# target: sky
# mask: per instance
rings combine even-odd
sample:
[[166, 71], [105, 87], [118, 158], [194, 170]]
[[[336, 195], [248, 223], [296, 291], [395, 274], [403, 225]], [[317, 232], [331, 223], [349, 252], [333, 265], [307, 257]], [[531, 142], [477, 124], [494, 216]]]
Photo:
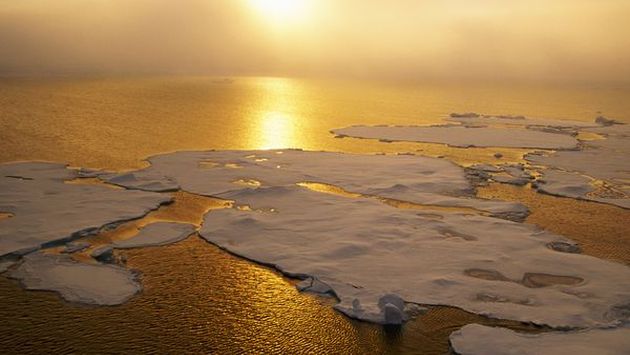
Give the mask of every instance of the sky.
[[101, 74], [174, 74], [299, 76], [330, 76], [419, 80], [427, 78], [617, 82], [630, 82], [630, 1], [624, 0], [222, 0], [0, 0], [0, 75]]

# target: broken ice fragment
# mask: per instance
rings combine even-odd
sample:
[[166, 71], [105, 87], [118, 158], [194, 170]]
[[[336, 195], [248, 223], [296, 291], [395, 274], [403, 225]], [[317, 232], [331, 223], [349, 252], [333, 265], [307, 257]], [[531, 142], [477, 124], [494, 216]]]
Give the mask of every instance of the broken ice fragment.
[[100, 305], [117, 305], [125, 302], [142, 289], [135, 274], [128, 270], [114, 265], [88, 264], [80, 263], [73, 260], [67, 255], [57, 255], [34, 253], [24, 257], [22, 263], [17, 267], [9, 271], [9, 276], [18, 279], [27, 289], [55, 291], [67, 301], [80, 303]]

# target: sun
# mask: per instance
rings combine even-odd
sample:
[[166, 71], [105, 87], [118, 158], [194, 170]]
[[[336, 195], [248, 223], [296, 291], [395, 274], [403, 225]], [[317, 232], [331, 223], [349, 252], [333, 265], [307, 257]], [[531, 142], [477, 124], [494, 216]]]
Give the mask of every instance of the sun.
[[262, 16], [274, 23], [279, 24], [300, 22], [305, 18], [309, 11], [310, 0], [249, 0], [251, 7]]

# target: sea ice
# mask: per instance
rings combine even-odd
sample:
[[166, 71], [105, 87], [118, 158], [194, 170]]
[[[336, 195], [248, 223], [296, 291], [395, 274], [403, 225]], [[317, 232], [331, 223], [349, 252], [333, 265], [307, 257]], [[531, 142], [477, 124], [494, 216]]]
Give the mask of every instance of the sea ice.
[[603, 118], [599, 118], [592, 122], [569, 120], [530, 118], [522, 116], [496, 115], [482, 115], [475, 113], [452, 113], [447, 121], [459, 123], [433, 126], [354, 126], [331, 131], [340, 137], [353, 137], [357, 138], [378, 139], [386, 141], [403, 141], [441, 143], [457, 147], [500, 147], [554, 149], [572, 150], [578, 148], [578, 142], [573, 136], [577, 135], [578, 130], [601, 127], [616, 124], [616, 121]]
[[[570, 241], [532, 226], [484, 216], [439, 211], [431, 212], [396, 209], [369, 199], [354, 199], [319, 193], [293, 186], [276, 186], [225, 193], [223, 197], [251, 206], [252, 210], [226, 209], [207, 214], [200, 234], [207, 240], [240, 256], [274, 267], [288, 275], [305, 279], [310, 277], [330, 287], [340, 301], [335, 308], [352, 317], [379, 323], [388, 323], [387, 314], [397, 313], [389, 306], [385, 308], [381, 298], [394, 293], [408, 304], [450, 305], [495, 318], [510, 319], [559, 327], [579, 327], [615, 325], [628, 319], [628, 314], [611, 312], [612, 308], [630, 303], [630, 267], [579, 254], [559, 252], [551, 245], [572, 245]], [[405, 315], [408, 310], [404, 307], [396, 306]]]
[[560, 129], [574, 129], [594, 127], [599, 127], [605, 124], [602, 122], [589, 122], [570, 120], [549, 119], [541, 118], [530, 118], [522, 116], [516, 116], [500, 115], [496, 116], [492, 115], [463, 116], [452, 117], [452, 116], [447, 120], [461, 123], [466, 126], [493, 125], [504, 125], [528, 127], [544, 127]]
[[470, 324], [455, 332], [450, 335], [451, 346], [456, 353], [462, 355], [569, 355], [588, 354], [627, 355], [630, 351], [630, 328], [601, 329], [567, 332], [554, 332], [538, 334], [530, 334], [518, 333], [508, 329], [491, 327], [474, 324]]
[[196, 231], [196, 227], [190, 224], [166, 222], [156, 222], [143, 227], [137, 235], [131, 238], [113, 243], [112, 246], [117, 249], [125, 249], [166, 245], [178, 242], [188, 237]]
[[604, 135], [607, 139], [591, 141], [580, 151], [560, 151], [549, 155], [533, 154], [526, 155], [526, 159], [533, 164], [545, 166], [549, 168], [541, 171], [543, 180], [537, 184], [537, 189], [551, 194], [583, 199], [616, 205], [625, 208], [630, 208], [630, 161], [628, 157], [630, 150], [630, 125], [616, 125], [593, 129], [589, 129], [589, 131]]
[[577, 149], [578, 141], [570, 135], [552, 133], [529, 129], [482, 127], [470, 127], [461, 125], [444, 125], [442, 126], [354, 126], [333, 130], [332, 133], [341, 136], [346, 136], [358, 138], [416, 142], [437, 143], [445, 144], [456, 147], [495, 147], [518, 148], [561, 149]]
[[23, 257], [21, 264], [9, 271], [9, 276], [19, 280], [27, 289], [36, 290], [48, 290], [57, 292], [66, 300], [70, 302], [99, 305], [116, 305], [124, 303], [141, 290], [141, 287], [134, 272], [114, 265], [94, 264], [88, 264], [75, 261], [68, 255], [58, 255], [35, 252]]
[[488, 180], [492, 179], [493, 181], [521, 186], [525, 185], [533, 181], [534, 177], [528, 172], [527, 172], [522, 164], [502, 165], [497, 166], [485, 164], [477, 164], [471, 166], [466, 169], [469, 176], [474, 179], [477, 183], [484, 183]]
[[69, 184], [64, 183], [77, 177], [77, 171], [69, 169], [64, 165], [60, 164], [31, 162], [31, 163], [0, 164], [0, 211], [12, 213], [14, 217], [0, 221], [0, 256], [8, 254], [24, 254], [42, 247], [71, 240], [94, 232], [103, 226], [115, 222], [128, 220], [140, 217], [161, 205], [170, 201], [172, 197], [149, 192], [117, 190], [101, 186]]
[[[508, 202], [477, 199], [473, 197], [473, 189], [466, 177], [462, 168], [446, 160], [410, 155], [363, 155], [293, 150], [277, 150], [273, 151], [226, 151], [182, 152], [149, 157], [150, 167], [124, 175], [134, 174], [132, 182], [129, 186], [122, 180], [115, 180], [122, 186], [152, 191], [161, 190], [162, 183], [156, 182], [156, 177], [165, 178], [165, 184], [176, 184], [189, 193], [219, 197], [223, 194], [248, 188], [254, 189], [260, 186], [277, 186], [292, 185], [302, 182], [315, 182], [337, 186], [351, 192], [422, 204], [449, 207], [465, 207], [487, 212], [496, 216], [522, 219], [528, 212], [522, 204]], [[107, 182], [119, 177], [107, 176]]]

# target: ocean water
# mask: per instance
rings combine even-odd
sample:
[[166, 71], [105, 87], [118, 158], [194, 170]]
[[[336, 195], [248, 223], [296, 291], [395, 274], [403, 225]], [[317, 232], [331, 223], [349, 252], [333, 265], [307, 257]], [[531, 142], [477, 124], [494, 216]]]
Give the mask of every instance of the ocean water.
[[[477, 112], [487, 114], [515, 114], [528, 116], [591, 121], [600, 113], [630, 123], [630, 87], [564, 86], [534, 86], [432, 83], [410, 84], [271, 78], [237, 78], [230, 82], [215, 78], [195, 77], [161, 77], [157, 78], [95, 79], [0, 79], [0, 162], [31, 159], [65, 161], [73, 165], [125, 169], [141, 166], [141, 159], [153, 154], [178, 150], [201, 149], [249, 149], [294, 148], [356, 152], [402, 151], [415, 150], [421, 145], [394, 144], [388, 147], [377, 142], [335, 139], [328, 130], [355, 124], [424, 124], [439, 123], [452, 112]], [[424, 145], [430, 154], [450, 153], [446, 148]]]
[[[473, 112], [591, 121], [600, 114], [630, 123], [630, 87], [551, 86], [432, 83], [411, 84], [272, 78], [236, 78], [231, 81], [206, 77], [156, 77], [152, 78], [102, 78], [0, 79], [0, 162], [23, 160], [61, 161], [77, 166], [123, 170], [144, 166], [143, 159], [153, 154], [188, 149], [250, 149], [295, 148], [363, 153], [406, 152], [445, 157], [463, 165], [492, 159], [496, 149], [458, 149], [436, 144], [389, 143], [333, 137], [329, 130], [354, 124], [430, 124], [443, 122], [450, 112]], [[334, 300], [296, 292], [293, 282], [274, 271], [233, 256], [195, 236], [171, 246], [127, 251], [128, 266], [142, 272], [144, 291], [125, 305], [114, 307], [87, 307], [65, 303], [54, 293], [25, 291], [14, 281], [0, 276], [0, 353], [119, 353], [123, 352], [192, 353], [416, 353], [441, 354], [448, 350], [448, 334], [465, 324], [476, 323], [507, 326], [528, 331], [537, 330], [514, 322], [491, 320], [452, 308], [436, 307], [401, 328], [385, 328], [348, 319], [330, 308]], [[528, 205], [533, 215], [526, 221], [579, 240], [589, 254], [630, 264], [630, 249], [618, 245], [627, 245], [629, 211], [614, 207], [536, 194], [526, 189], [497, 185], [481, 190], [480, 196], [520, 201]], [[204, 210], [203, 202], [180, 196], [174, 208], [156, 213], [160, 220], [198, 221]], [[506, 150], [504, 161], [518, 161], [524, 150]]]

